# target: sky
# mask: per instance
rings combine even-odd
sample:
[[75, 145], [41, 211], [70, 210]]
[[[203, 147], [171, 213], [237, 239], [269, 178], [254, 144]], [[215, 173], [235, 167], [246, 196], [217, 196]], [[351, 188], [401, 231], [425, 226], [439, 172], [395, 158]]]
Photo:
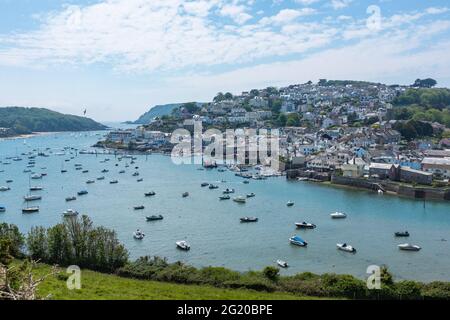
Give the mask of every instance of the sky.
[[196, 101], [209, 102], [217, 92], [231, 92], [235, 94], [252, 89], [301, 83], [320, 79], [363, 80], [394, 84], [412, 84], [416, 78], [432, 77], [438, 81], [438, 86], [450, 87], [450, 4], [447, 0], [199, 0], [0, 0], [0, 106], [28, 106], [45, 107], [65, 113], [80, 115], [87, 108], [87, 115], [99, 121], [116, 121], [133, 120], [156, 104]]

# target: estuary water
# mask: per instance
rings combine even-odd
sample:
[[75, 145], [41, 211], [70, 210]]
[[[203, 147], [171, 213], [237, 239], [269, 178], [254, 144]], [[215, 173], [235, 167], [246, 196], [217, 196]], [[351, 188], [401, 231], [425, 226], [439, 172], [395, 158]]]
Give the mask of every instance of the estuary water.
[[[369, 265], [387, 265], [397, 280], [410, 279], [424, 281], [443, 280], [450, 281], [450, 204], [443, 202], [426, 202], [363, 191], [342, 189], [305, 182], [292, 182], [280, 177], [263, 180], [250, 180], [250, 184], [243, 184], [243, 180], [230, 171], [200, 170], [198, 165], [174, 165], [170, 157], [161, 155], [137, 156], [136, 163], [124, 168], [131, 159], [119, 161], [112, 155], [79, 155], [67, 162], [63, 160], [71, 158], [68, 151], [64, 156], [61, 150], [65, 147], [88, 149], [105, 133], [59, 133], [42, 135], [29, 138], [0, 141], [0, 186], [9, 186], [11, 190], [0, 193], [0, 205], [7, 207], [5, 212], [0, 214], [0, 222], [17, 224], [24, 233], [34, 226], [51, 226], [61, 221], [63, 211], [70, 208], [90, 216], [95, 224], [114, 229], [134, 258], [144, 255], [157, 255], [166, 257], [171, 261], [183, 261], [196, 266], [222, 266], [241, 271], [261, 269], [279, 259], [287, 261], [291, 267], [280, 272], [287, 274], [308, 271], [319, 273], [329, 272], [350, 274], [364, 278]], [[40, 206], [40, 213], [25, 215], [20, 212], [24, 206], [23, 197], [28, 193], [30, 173], [24, 173], [29, 159], [25, 155], [20, 162], [8, 158], [34, 151], [43, 151], [47, 148], [48, 157], [36, 157], [35, 173], [48, 173], [42, 180], [31, 180], [31, 186], [40, 185], [45, 189], [35, 193], [42, 195], [42, 200], [32, 204]], [[218, 201], [225, 188], [235, 188], [236, 192], [232, 197], [254, 192], [256, 196], [241, 205], [230, 200]], [[310, 244], [305, 248], [289, 245], [288, 238], [295, 234], [299, 235]], [[406, 252], [398, 250], [397, 245], [406, 242], [419, 245], [423, 248], [418, 252]], [[358, 250], [355, 255], [336, 250], [336, 242], [352, 244]], [[294, 223], [303, 221], [314, 223], [318, 226], [313, 230], [297, 230]], [[176, 249], [175, 241], [184, 239], [191, 243], [191, 251], [185, 252]], [[89, 193], [68, 204], [64, 199], [85, 188]], [[328, 214], [337, 211], [347, 212], [347, 219], [333, 221]], [[143, 241], [134, 240], [132, 234], [138, 227], [147, 234]], [[256, 216], [260, 220], [256, 223], [240, 223], [239, 218], [244, 216]], [[163, 214], [163, 221], [146, 222], [145, 215]], [[220, 189], [212, 190], [199, 186], [203, 181], [218, 184]], [[394, 231], [410, 231], [411, 238], [394, 238]], [[103, 176], [105, 180], [86, 185], [87, 180]], [[75, 170], [75, 163], [81, 164], [88, 173]], [[157, 193], [155, 197], [145, 197], [144, 193], [152, 190]], [[144, 210], [134, 211], [133, 206], [144, 205]], [[285, 205], [290, 199], [296, 203], [292, 208]], [[111, 179], [117, 179], [119, 184], [109, 184]], [[188, 191], [190, 197], [182, 198], [182, 193]], [[140, 177], [132, 177], [134, 171], [139, 171]], [[104, 158], [110, 158], [109, 162], [101, 163]], [[108, 169], [109, 173], [100, 173], [104, 169]], [[137, 182], [137, 178], [143, 178], [143, 182]], [[61, 173], [62, 167], [69, 172]], [[127, 171], [120, 175], [119, 170]]]

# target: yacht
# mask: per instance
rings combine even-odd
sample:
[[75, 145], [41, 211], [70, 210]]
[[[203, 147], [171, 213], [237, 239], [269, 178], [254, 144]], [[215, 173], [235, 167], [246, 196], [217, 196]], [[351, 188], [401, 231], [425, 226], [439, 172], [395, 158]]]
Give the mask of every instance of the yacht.
[[157, 194], [153, 191], [152, 191], [145, 193], [146, 198], [147, 197], [154, 196]]
[[290, 207], [294, 206], [294, 202], [292, 201], [288, 201], [286, 205], [289, 207]]
[[246, 198], [241, 196], [234, 198], [233, 201], [239, 203], [246, 203]]
[[112, 180], [111, 179], [110, 184], [117, 184], [118, 182], [118, 180]]
[[35, 207], [30, 207], [24, 208], [22, 209], [22, 213], [26, 214], [39, 212], [39, 207], [37, 206]]
[[91, 184], [95, 183], [95, 180], [88, 180], [87, 179], [86, 184]]
[[98, 181], [103, 180], [106, 178], [103, 176], [97, 178]]
[[205, 182], [201, 184], [201, 187], [205, 187], [209, 186], [209, 183]]
[[398, 237], [409, 237], [410, 235], [408, 231], [404, 231], [402, 232], [395, 232], [395, 236]]
[[180, 241], [176, 241], [176, 244], [179, 249], [187, 251], [190, 250], [190, 246], [187, 242], [187, 241], [182, 240]]
[[249, 198], [255, 197], [255, 193], [252, 192], [252, 193], [246, 195], [248, 199]]
[[67, 197], [65, 200], [66, 202], [75, 201], [77, 198], [74, 196], [70, 197]]
[[282, 267], [280, 268], [285, 268], [289, 267], [288, 263], [285, 261], [278, 259], [276, 262], [278, 266]]
[[290, 243], [294, 245], [301, 246], [305, 246], [303, 247], [307, 246], [307, 242], [305, 241], [300, 237], [296, 235], [289, 238]]
[[39, 186], [32, 186], [34, 187], [30, 187], [29, 190], [32, 191], [39, 191], [43, 190], [43, 187]]
[[145, 236], [145, 234], [141, 231], [139, 229], [137, 230], [133, 233], [133, 237], [138, 240], [142, 240]]
[[141, 210], [145, 209], [145, 206], [144, 205], [140, 205], [138, 206], [134, 206], [134, 210]]
[[11, 189], [9, 187], [1, 186], [0, 189], [1, 192], [8, 191]]
[[337, 248], [342, 251], [356, 253], [356, 249], [350, 245], [349, 245], [345, 243], [341, 244], [340, 243], [336, 244]]
[[153, 215], [151, 216], [147, 216], [146, 219], [148, 221], [152, 221], [163, 220], [163, 216], [161, 215]]
[[343, 219], [347, 217], [348, 216], [344, 213], [340, 212], [335, 212], [330, 214], [331, 218], [336, 219]]
[[234, 189], [230, 189], [228, 188], [224, 190], [223, 193], [224, 194], [231, 194], [235, 192], [235, 190]]
[[408, 243], [404, 243], [406, 244], [402, 244], [398, 245], [398, 247], [400, 250], [409, 251], [417, 251], [421, 250], [421, 247], [417, 245], [412, 245]]
[[221, 200], [228, 200], [232, 198], [228, 195], [223, 195], [218, 198]]
[[41, 200], [42, 198], [41, 196], [37, 195], [27, 195], [29, 196], [24, 196], [24, 200], [27, 201], [32, 201]]
[[242, 223], [257, 222], [258, 220], [258, 218], [256, 217], [244, 217], [240, 218], [240, 220]]
[[86, 190], [82, 190], [78, 192], [78, 194], [79, 196], [88, 194], [88, 191]]
[[218, 189], [219, 187], [219, 186], [212, 184], [210, 184], [209, 187], [209, 189], [212, 189], [210, 190], [214, 189]]
[[295, 223], [296, 227], [302, 229], [315, 229], [316, 227], [316, 225], [311, 223], [303, 222], [297, 222], [299, 223]]
[[69, 217], [78, 216], [79, 214], [78, 212], [72, 209], [67, 209], [67, 210], [63, 212], [63, 216], [65, 217]]

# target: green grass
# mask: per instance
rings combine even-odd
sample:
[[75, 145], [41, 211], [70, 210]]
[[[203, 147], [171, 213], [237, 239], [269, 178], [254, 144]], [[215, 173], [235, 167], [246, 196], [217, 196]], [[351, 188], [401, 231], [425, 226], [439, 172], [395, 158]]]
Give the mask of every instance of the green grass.
[[[185, 299], [194, 300], [227, 300], [231, 299], [240, 300], [294, 300], [315, 299], [308, 297], [301, 297], [286, 293], [269, 293], [238, 289], [221, 289], [208, 286], [188, 285], [183, 285], [151, 281], [130, 279], [86, 270], [83, 269], [81, 279], [82, 288], [79, 290], [71, 290], [67, 289], [65, 277], [52, 276], [46, 279], [39, 287], [38, 293], [40, 297], [45, 297], [51, 295], [50, 299], [59, 300], [181, 300]], [[36, 275], [41, 275], [50, 273], [51, 267], [47, 265], [40, 264], [36, 269]]]

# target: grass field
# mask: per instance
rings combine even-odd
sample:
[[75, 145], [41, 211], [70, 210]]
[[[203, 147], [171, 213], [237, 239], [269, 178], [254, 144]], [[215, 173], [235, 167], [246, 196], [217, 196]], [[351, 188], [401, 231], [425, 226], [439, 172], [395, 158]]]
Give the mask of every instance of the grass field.
[[[48, 278], [40, 285], [38, 293], [40, 297], [45, 297], [51, 295], [50, 299], [59, 300], [181, 300], [185, 299], [200, 300], [206, 299], [213, 300], [227, 300], [231, 299], [242, 300], [287, 300], [312, 299], [314, 298], [296, 296], [288, 293], [268, 293], [249, 290], [233, 289], [221, 289], [208, 286], [184, 285], [150, 281], [131, 279], [84, 270], [82, 271], [81, 282], [82, 286], [81, 290], [68, 290], [66, 284], [66, 280], [62, 277], [52, 276]], [[39, 275], [50, 273], [51, 266], [40, 264], [36, 270], [36, 274]]]

